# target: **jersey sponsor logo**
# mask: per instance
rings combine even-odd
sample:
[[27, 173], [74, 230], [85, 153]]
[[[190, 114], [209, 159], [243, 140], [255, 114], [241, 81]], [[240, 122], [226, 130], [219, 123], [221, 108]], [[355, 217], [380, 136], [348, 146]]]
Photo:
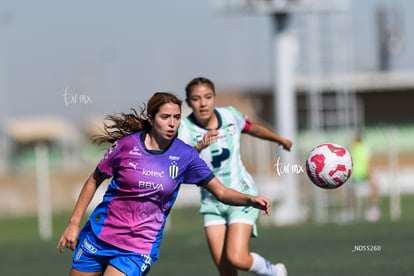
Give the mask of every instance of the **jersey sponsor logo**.
[[92, 253], [96, 253], [97, 252], [97, 248], [95, 247], [85, 238], [83, 241], [83, 247], [87, 250]]
[[220, 177], [224, 177], [232, 175], [231, 174], [231, 172], [221, 172], [223, 173], [218, 173], [219, 178]]
[[156, 183], [148, 181], [139, 181], [138, 183], [138, 187], [141, 189], [159, 190], [164, 190], [163, 185], [162, 183]]
[[136, 170], [137, 169], [137, 165], [138, 163], [129, 162], [128, 165]]
[[132, 150], [129, 151], [129, 153], [130, 155], [141, 156], [141, 154], [140, 149], [136, 146], [134, 146]]
[[229, 124], [226, 128], [227, 132], [231, 135], [234, 136], [232, 135], [236, 134], [236, 125], [231, 123], [232, 124]]
[[222, 148], [220, 153], [220, 150], [214, 150], [211, 152], [212, 156], [212, 160], [211, 163], [213, 167], [214, 168], [218, 168], [220, 167], [222, 162], [228, 159], [230, 155], [230, 153], [229, 149], [225, 148]]
[[174, 161], [172, 161], [169, 167], [169, 174], [172, 179], [174, 179], [178, 176], [178, 172], [179, 168], [176, 162]]
[[146, 176], [150, 176], [154, 177], [163, 178], [164, 176], [164, 171], [158, 172], [160, 171], [148, 170], [144, 168], [142, 170], [142, 174]]

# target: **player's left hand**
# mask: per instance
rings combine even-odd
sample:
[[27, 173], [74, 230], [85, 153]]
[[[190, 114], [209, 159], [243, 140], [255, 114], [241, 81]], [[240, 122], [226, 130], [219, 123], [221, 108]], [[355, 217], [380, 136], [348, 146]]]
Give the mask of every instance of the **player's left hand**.
[[269, 215], [270, 213], [270, 209], [271, 205], [269, 200], [267, 198], [260, 196], [255, 196], [251, 198], [252, 202], [251, 206], [258, 209], [263, 210], [265, 215]]
[[290, 140], [286, 139], [282, 144], [284, 150], [290, 151], [291, 148], [293, 143]]

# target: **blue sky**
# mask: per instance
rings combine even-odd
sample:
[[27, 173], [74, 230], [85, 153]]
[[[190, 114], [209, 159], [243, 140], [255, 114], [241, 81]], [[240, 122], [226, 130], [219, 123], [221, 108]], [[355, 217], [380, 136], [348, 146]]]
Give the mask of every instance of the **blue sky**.
[[[0, 5], [0, 114], [3, 118], [21, 116], [57, 115], [80, 121], [88, 116], [124, 111], [140, 105], [153, 93], [160, 90], [169, 90], [183, 98], [185, 85], [191, 78], [202, 75], [212, 78], [220, 89], [236, 89], [240, 87], [270, 87], [272, 83], [270, 48], [272, 29], [269, 17], [253, 15], [225, 15], [214, 13], [208, 1], [181, 0], [171, 1], [162, 0], [141, 1], [77, 0], [67, 1], [45, 0], [1, 0]], [[364, 69], [371, 69], [375, 63], [375, 55], [372, 10], [379, 1], [367, 0], [360, 5], [354, 18], [360, 32], [356, 34], [356, 40], [360, 47], [358, 66]], [[400, 68], [409, 68], [407, 54], [395, 61]]]

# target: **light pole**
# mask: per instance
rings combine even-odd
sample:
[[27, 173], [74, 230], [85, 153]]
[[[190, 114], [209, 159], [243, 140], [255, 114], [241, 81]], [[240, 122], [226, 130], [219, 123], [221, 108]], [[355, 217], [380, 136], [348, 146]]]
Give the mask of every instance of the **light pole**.
[[[298, 59], [298, 44], [296, 36], [290, 31], [289, 24], [290, 15], [286, 12], [276, 12], [272, 14], [273, 20], [272, 56], [274, 74], [273, 81], [273, 105], [275, 109], [274, 116], [275, 116], [276, 128], [280, 134], [296, 143], [297, 134], [296, 96], [295, 85], [296, 68]], [[291, 151], [287, 152], [283, 150], [280, 153], [280, 158], [284, 173], [280, 176], [283, 189], [285, 193], [280, 204], [275, 207], [273, 219], [275, 224], [290, 224], [302, 221], [306, 215], [305, 210], [299, 200], [298, 185], [298, 174], [288, 169], [299, 165], [297, 158], [297, 145], [293, 144]]]

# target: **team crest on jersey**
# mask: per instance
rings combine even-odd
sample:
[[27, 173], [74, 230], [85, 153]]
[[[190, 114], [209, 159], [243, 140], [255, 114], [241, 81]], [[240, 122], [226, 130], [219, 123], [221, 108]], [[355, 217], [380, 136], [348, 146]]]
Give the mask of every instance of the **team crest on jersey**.
[[178, 176], [178, 172], [179, 168], [176, 162], [177, 161], [172, 161], [169, 167], [169, 174], [172, 179], [174, 179]]
[[229, 124], [226, 128], [228, 133], [231, 135], [234, 135], [236, 132], [236, 125], [234, 124]]

